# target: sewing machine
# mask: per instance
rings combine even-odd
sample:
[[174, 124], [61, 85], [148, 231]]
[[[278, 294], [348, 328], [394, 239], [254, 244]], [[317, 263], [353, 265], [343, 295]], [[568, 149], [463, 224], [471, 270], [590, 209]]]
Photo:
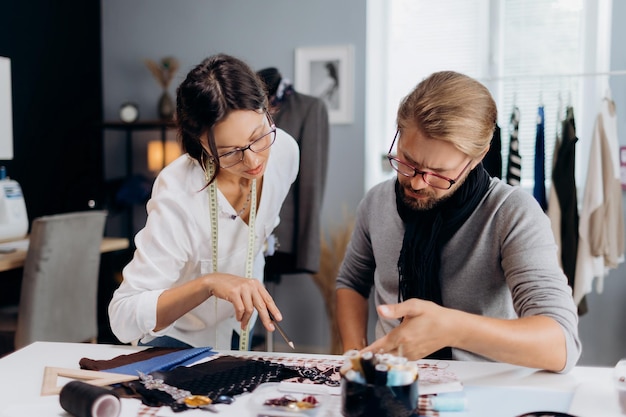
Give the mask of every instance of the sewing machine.
[[[14, 180], [7, 177], [5, 167], [0, 165], [0, 241], [14, 240], [23, 238], [27, 235], [29, 225], [25, 203], [20, 185]], [[12, 99], [11, 86], [11, 60], [6, 57], [0, 57], [0, 160], [8, 160], [13, 159]]]

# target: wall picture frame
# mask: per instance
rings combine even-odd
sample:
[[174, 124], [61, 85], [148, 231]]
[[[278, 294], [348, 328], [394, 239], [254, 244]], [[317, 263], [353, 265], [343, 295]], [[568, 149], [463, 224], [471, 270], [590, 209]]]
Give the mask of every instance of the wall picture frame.
[[320, 98], [325, 102], [329, 115], [329, 123], [334, 124], [349, 124], [353, 122], [354, 103], [354, 48], [351, 44], [341, 45], [305, 47], [295, 48], [295, 75], [294, 84], [296, 91]]

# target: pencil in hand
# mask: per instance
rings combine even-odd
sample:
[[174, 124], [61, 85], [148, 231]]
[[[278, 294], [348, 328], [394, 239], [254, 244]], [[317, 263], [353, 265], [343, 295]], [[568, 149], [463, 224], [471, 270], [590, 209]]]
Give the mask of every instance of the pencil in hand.
[[270, 318], [274, 323], [276, 329], [279, 333], [281, 336], [290, 347], [295, 350], [295, 346], [293, 342], [289, 338], [276, 320], [271, 313], [268, 312]]

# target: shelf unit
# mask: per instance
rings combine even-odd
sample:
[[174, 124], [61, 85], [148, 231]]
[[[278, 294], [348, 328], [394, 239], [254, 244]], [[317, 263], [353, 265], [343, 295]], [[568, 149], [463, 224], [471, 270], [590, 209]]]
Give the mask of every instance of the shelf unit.
[[[125, 171], [127, 180], [133, 176], [133, 133], [141, 131], [147, 131], [154, 130], [159, 132], [161, 141], [164, 148], [167, 140], [167, 134], [168, 130], [176, 128], [176, 123], [172, 120], [146, 120], [127, 123], [119, 121], [104, 121], [101, 126], [103, 133], [108, 130], [113, 131], [121, 131], [125, 133]], [[127, 220], [126, 224], [127, 230], [126, 234], [132, 246], [134, 232], [133, 207], [129, 206], [127, 214]], [[163, 152], [163, 166], [165, 166], [165, 152]]]

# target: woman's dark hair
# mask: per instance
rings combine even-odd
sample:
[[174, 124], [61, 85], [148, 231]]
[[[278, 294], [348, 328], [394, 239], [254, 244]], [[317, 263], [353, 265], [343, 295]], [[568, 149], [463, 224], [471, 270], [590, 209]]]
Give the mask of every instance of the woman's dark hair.
[[[185, 79], [177, 89], [177, 99], [176, 114], [182, 150], [198, 161], [203, 168], [211, 161], [216, 167], [214, 176], [209, 179], [209, 184], [213, 181], [220, 169], [213, 129], [216, 124], [226, 118], [229, 113], [235, 110], [252, 110], [261, 112], [266, 111], [268, 103], [264, 84], [253, 70], [245, 63], [239, 59], [225, 54], [218, 54], [205, 59], [188, 73]], [[208, 145], [211, 155], [207, 154], [202, 144], [202, 137], [206, 132], [208, 140]]]

